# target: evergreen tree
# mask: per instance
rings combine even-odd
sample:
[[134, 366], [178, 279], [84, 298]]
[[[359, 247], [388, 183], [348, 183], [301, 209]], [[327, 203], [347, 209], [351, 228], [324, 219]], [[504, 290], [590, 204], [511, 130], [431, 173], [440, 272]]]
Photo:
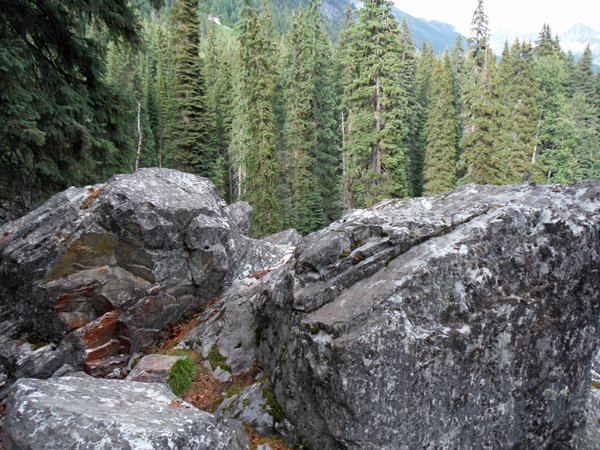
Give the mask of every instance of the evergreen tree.
[[406, 125], [407, 107], [406, 92], [399, 86], [398, 79], [401, 63], [398, 23], [391, 12], [391, 2], [384, 0], [368, 0], [359, 13], [359, 21], [356, 27], [356, 46], [350, 49], [351, 58], [358, 69], [358, 76], [346, 90], [345, 94], [349, 97], [348, 104], [352, 109], [352, 130], [345, 146], [351, 161], [352, 188], [356, 202], [361, 205], [369, 204], [386, 197], [400, 197], [408, 195], [408, 156], [404, 141], [407, 131]]
[[409, 169], [410, 192], [412, 196], [418, 196], [421, 194], [422, 178], [422, 166], [423, 162], [422, 153], [422, 144], [419, 133], [422, 132], [422, 127], [418, 128], [420, 116], [418, 112], [422, 111], [419, 101], [419, 85], [417, 77], [418, 71], [418, 62], [416, 58], [416, 50], [412, 36], [405, 15], [400, 26], [400, 35], [399, 35], [401, 55], [401, 64], [399, 74], [399, 83], [401, 88], [405, 91], [407, 99], [407, 115], [406, 119], [408, 131], [405, 140], [405, 144], [408, 150], [410, 166]]
[[452, 76], [450, 60], [446, 53], [443, 58], [434, 64], [428, 114], [425, 128], [427, 140], [425, 155], [424, 177], [425, 181], [424, 189], [427, 196], [435, 195], [453, 189], [456, 179], [456, 161], [457, 141]]
[[181, 170], [187, 170], [202, 176], [212, 177], [216, 159], [214, 149], [210, 140], [214, 126], [214, 119], [207, 108], [206, 99], [206, 90], [202, 62], [199, 52], [199, 21], [196, 0], [175, 0], [170, 10], [171, 44], [175, 51], [172, 90], [168, 106], [170, 115], [165, 152], [165, 164]]
[[540, 86], [541, 94], [539, 99], [540, 115], [541, 119], [539, 127], [539, 157], [545, 168], [545, 181], [549, 182], [570, 183], [574, 182], [579, 176], [576, 160], [573, 153], [574, 139], [574, 130], [571, 123], [570, 110], [566, 96], [565, 80], [567, 76], [565, 67], [560, 50], [553, 46], [552, 52], [544, 52], [535, 59], [535, 70], [537, 81]]
[[471, 66], [470, 77], [466, 87], [464, 96], [465, 108], [465, 128], [461, 144], [463, 151], [461, 155], [460, 165], [465, 173], [459, 183], [472, 182], [483, 184], [499, 184], [500, 157], [495, 150], [498, 137], [498, 109], [496, 87], [494, 57], [487, 45], [488, 36], [487, 17], [484, 12], [482, 0], [479, 0], [472, 22], [472, 29], [473, 37], [469, 39], [470, 45], [470, 60]]
[[[130, 104], [128, 98], [110, 88], [105, 81], [105, 37], [114, 42], [119, 41], [137, 50], [143, 45], [139, 19], [136, 15], [137, 6], [123, 0], [109, 0], [102, 2], [80, 0], [75, 9], [71, 2], [57, 0], [43, 3], [31, 0], [19, 0], [15, 2], [3, 1], [0, 8], [0, 137], [0, 198], [12, 198], [21, 193], [21, 199], [43, 198], [71, 185], [79, 185], [97, 182], [118, 171], [132, 159], [132, 135], [128, 128]], [[152, 6], [160, 6], [160, 2], [153, 0]]]
[[348, 0], [345, 12], [345, 18], [342, 22], [337, 49], [336, 57], [339, 75], [338, 90], [342, 99], [342, 109], [340, 116], [342, 140], [341, 159], [342, 166], [341, 205], [344, 210], [354, 209], [354, 196], [351, 188], [352, 184], [351, 161], [356, 158], [350, 156], [349, 149], [353, 147], [350, 143], [354, 141], [354, 133], [352, 133], [353, 114], [352, 103], [352, 90], [347, 88], [358, 75], [358, 61], [353, 58], [353, 49], [358, 45], [356, 33], [354, 13]]
[[460, 145], [462, 139], [464, 127], [463, 118], [465, 116], [463, 96], [468, 79], [468, 67], [461, 35], [458, 34], [451, 48], [449, 57], [452, 71], [453, 91], [454, 100], [453, 104], [456, 116], [455, 117], [457, 142], [457, 159], [462, 152]]
[[520, 44], [518, 39], [510, 49], [506, 46], [499, 64], [499, 98], [500, 108], [498, 116], [499, 136], [496, 144], [500, 163], [498, 170], [499, 182], [503, 184], [522, 182], [531, 178], [541, 181], [541, 172], [534, 173], [534, 168], [537, 162], [536, 157], [538, 143], [540, 115], [539, 100], [541, 94], [538, 81], [535, 76], [532, 47], [527, 43]]
[[237, 105], [241, 107], [236, 113], [241, 115], [238, 123], [242, 130], [240, 173], [243, 174], [240, 198], [249, 202], [254, 209], [251, 221], [251, 231], [253, 236], [263, 236], [280, 230], [281, 219], [276, 195], [275, 176], [273, 114], [270, 99], [274, 86], [274, 72], [272, 66], [274, 55], [273, 45], [269, 38], [270, 20], [268, 10], [263, 10], [260, 18], [253, 9], [249, 0], [244, 0], [238, 24], [238, 32], [240, 47], [241, 100]]
[[333, 52], [325, 28], [323, 16], [320, 10], [320, 3], [316, 0], [310, 0], [306, 14], [306, 24], [309, 35], [310, 51], [309, 57], [312, 81], [311, 104], [313, 155], [310, 169], [317, 182], [316, 187], [318, 194], [323, 202], [323, 209], [327, 223], [337, 219], [340, 215], [339, 200], [339, 137], [337, 132], [339, 109], [339, 97], [337, 93], [334, 79], [335, 73], [334, 68], [331, 63], [333, 59]]
[[425, 39], [423, 39], [421, 53], [418, 60], [417, 73], [416, 96], [414, 134], [414, 145], [410, 154], [411, 166], [411, 183], [413, 188], [412, 192], [414, 196], [421, 196], [423, 191], [423, 171], [425, 148], [427, 144], [427, 134], [425, 128], [429, 108], [432, 74], [434, 63], [434, 52], [432, 46], [426, 43]]

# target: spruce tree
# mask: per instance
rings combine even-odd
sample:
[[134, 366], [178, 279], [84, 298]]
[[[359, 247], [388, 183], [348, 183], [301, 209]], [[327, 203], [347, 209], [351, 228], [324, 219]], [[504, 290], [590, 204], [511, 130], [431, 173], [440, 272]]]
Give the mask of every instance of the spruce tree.
[[461, 155], [460, 164], [463, 175], [459, 183], [474, 182], [482, 184], [499, 184], [500, 159], [496, 149], [498, 134], [498, 105], [497, 101], [495, 59], [488, 46], [488, 34], [487, 17], [484, 12], [482, 0], [479, 0], [472, 22], [472, 36], [469, 40], [470, 46], [470, 60], [471, 68], [464, 95], [465, 111], [464, 123], [465, 127], [461, 144], [463, 151]]
[[411, 32], [408, 27], [405, 15], [401, 21], [399, 40], [400, 40], [401, 62], [399, 74], [399, 83], [401, 88], [405, 91], [407, 99], [407, 115], [406, 119], [408, 131], [405, 138], [406, 146], [408, 150], [410, 167], [409, 168], [410, 195], [417, 196], [421, 195], [422, 179], [422, 148], [417, 146], [421, 144], [419, 132], [423, 129], [417, 129], [419, 123], [421, 107], [419, 103], [419, 85], [417, 77], [418, 71], [418, 62], [416, 56], [416, 50]]
[[427, 139], [425, 127], [429, 108], [431, 85], [432, 74], [435, 61], [433, 48], [423, 39], [421, 50], [417, 65], [416, 98], [414, 121], [414, 145], [410, 154], [411, 168], [411, 176], [412, 192], [414, 196], [421, 196], [423, 191], [423, 172], [425, 148], [427, 144]]
[[539, 141], [539, 123], [541, 119], [539, 101], [541, 93], [539, 83], [535, 76], [532, 47], [529, 43], [520, 44], [518, 39], [509, 50], [506, 46], [499, 64], [499, 111], [498, 116], [499, 134], [496, 146], [499, 157], [500, 165], [498, 171], [499, 182], [503, 184], [522, 182], [531, 178], [541, 182], [541, 172], [534, 169], [539, 163], [537, 156], [537, 149]]
[[453, 189], [456, 181], [456, 159], [457, 143], [453, 88], [451, 66], [449, 58], [446, 53], [442, 59], [435, 62], [432, 76], [429, 106], [426, 125], [425, 124], [426, 142], [424, 173], [424, 194], [428, 196], [436, 195]]
[[574, 144], [574, 129], [571, 122], [570, 108], [565, 89], [567, 75], [561, 52], [554, 46], [552, 52], [543, 52], [535, 59], [535, 74], [541, 90], [539, 102], [541, 120], [539, 126], [539, 160], [544, 164], [544, 179], [548, 182], [571, 183], [577, 180], [579, 176], [578, 165], [573, 152]]
[[350, 155], [349, 149], [353, 147], [352, 143], [355, 139], [355, 135], [352, 131], [353, 115], [352, 90], [347, 88], [358, 75], [358, 62], [353, 56], [353, 50], [358, 44], [356, 33], [356, 26], [355, 15], [348, 0], [345, 12], [345, 18], [342, 22], [338, 43], [336, 47], [336, 59], [339, 76], [338, 89], [341, 99], [342, 109], [340, 115], [342, 141], [341, 156], [342, 173], [341, 184], [341, 205], [344, 210], [353, 209], [355, 205], [354, 196], [351, 188], [353, 176], [351, 163], [355, 158]]
[[170, 10], [171, 44], [175, 51], [172, 83], [173, 87], [167, 108], [170, 115], [165, 152], [165, 165], [192, 172], [202, 176], [212, 177], [215, 164], [215, 152], [210, 141], [214, 125], [213, 118], [206, 105], [206, 89], [202, 62], [199, 52], [199, 21], [196, 0], [176, 0]]
[[366, 205], [386, 197], [400, 197], [408, 195], [409, 184], [407, 171], [409, 162], [404, 139], [406, 135], [407, 100], [405, 91], [401, 88], [398, 82], [401, 60], [398, 23], [391, 11], [391, 2], [384, 0], [368, 0], [359, 13], [359, 21], [356, 27], [356, 45], [350, 49], [350, 56], [358, 70], [358, 77], [346, 89], [345, 93], [349, 98], [346, 103], [352, 108], [352, 129], [345, 146], [350, 159], [352, 175], [352, 189], [356, 202], [360, 205]]
[[270, 35], [270, 19], [268, 10], [263, 10], [260, 18], [252, 7], [250, 0], [244, 0], [237, 29], [240, 47], [240, 98], [237, 124], [242, 128], [240, 146], [240, 168], [241, 188], [240, 199], [248, 201], [254, 208], [251, 220], [251, 235], [258, 237], [279, 231], [281, 223], [275, 185], [275, 152], [273, 126], [273, 113], [270, 99], [275, 83], [273, 66], [274, 50]]

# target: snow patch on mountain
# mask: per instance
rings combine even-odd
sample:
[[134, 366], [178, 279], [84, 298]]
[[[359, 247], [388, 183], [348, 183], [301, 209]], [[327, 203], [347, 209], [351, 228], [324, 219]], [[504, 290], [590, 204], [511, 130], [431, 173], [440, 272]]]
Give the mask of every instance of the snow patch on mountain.
[[[577, 23], [571, 29], [559, 36], [560, 47], [566, 52], [571, 51], [576, 58], [580, 57], [588, 44], [593, 55], [593, 63], [600, 66], [600, 31], [597, 31], [581, 23]], [[501, 55], [506, 41], [511, 45], [518, 39], [521, 41], [531, 41], [535, 46], [535, 41], [539, 39], [538, 33], [518, 33], [501, 26], [495, 33], [490, 36], [490, 46], [496, 55]]]

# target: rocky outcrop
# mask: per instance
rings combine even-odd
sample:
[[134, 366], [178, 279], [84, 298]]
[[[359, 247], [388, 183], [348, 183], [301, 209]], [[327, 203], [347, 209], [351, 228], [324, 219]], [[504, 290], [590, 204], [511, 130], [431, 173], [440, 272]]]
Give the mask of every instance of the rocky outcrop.
[[63, 450], [67, 448], [106, 450], [117, 449], [127, 449], [234, 450], [248, 449], [248, 440], [240, 426], [233, 428], [217, 423], [211, 414], [200, 410], [178, 398], [163, 384], [94, 379], [84, 374], [47, 380], [21, 379], [12, 386], [7, 402], [7, 413], [3, 422], [3, 443], [6, 450], [44, 449], [53, 450]]
[[[600, 344], [600, 180], [586, 180], [571, 186], [525, 184], [500, 187], [467, 185], [437, 197], [386, 201], [362, 210], [351, 211], [328, 227], [303, 239], [289, 261], [231, 298], [231, 309], [245, 310], [252, 323], [227, 327], [229, 304], [225, 303], [218, 334], [216, 320], [204, 328], [193, 344], [205, 351], [204, 339], [227, 335], [242, 326], [254, 331], [256, 349], [248, 349], [272, 378], [275, 398], [293, 427], [283, 434], [291, 441], [298, 438], [318, 449], [405, 449], [426, 448], [465, 449], [577, 449], [585, 432], [585, 414], [590, 385], [590, 364]], [[233, 366], [237, 357], [232, 350], [226, 363]]]
[[[55, 196], [42, 206], [29, 214], [0, 228], [0, 336], [0, 363], [6, 372], [24, 376], [45, 378], [64, 364], [79, 368], [84, 361], [88, 371], [106, 375], [127, 363], [127, 356], [152, 342], [158, 330], [179, 318], [182, 313], [210, 298], [218, 295], [234, 281], [276, 262], [284, 252], [272, 245], [246, 237], [251, 207], [242, 203], [227, 206], [217, 195], [214, 185], [207, 179], [167, 169], [142, 169], [132, 175], [115, 175], [107, 184], [83, 188], [71, 188]], [[43, 360], [34, 351], [44, 354]]]

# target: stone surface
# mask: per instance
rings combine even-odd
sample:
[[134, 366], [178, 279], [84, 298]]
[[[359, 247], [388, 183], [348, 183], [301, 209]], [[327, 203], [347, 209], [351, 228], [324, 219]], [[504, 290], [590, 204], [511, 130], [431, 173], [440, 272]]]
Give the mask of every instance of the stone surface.
[[218, 421], [225, 419], [235, 418], [242, 422], [246, 422], [260, 435], [264, 437], [272, 436], [274, 432], [272, 415], [269, 413], [271, 409], [263, 395], [264, 387], [262, 383], [256, 383], [245, 388], [238, 394], [233, 395], [222, 402], [214, 413], [215, 417]]
[[[239, 375], [250, 370], [257, 359], [256, 349], [258, 325], [254, 318], [258, 308], [257, 302], [261, 301], [261, 292], [263, 284], [256, 278], [244, 278], [236, 281], [222, 296], [220, 300], [212, 309], [207, 312], [206, 319], [197, 327], [191, 330], [183, 339], [183, 344], [205, 358], [209, 356], [215, 346], [220, 355], [226, 358], [226, 363], [230, 368], [229, 372], [234, 375]], [[289, 254], [262, 274], [263, 280], [267, 280], [283, 265], [288, 261], [291, 254]], [[213, 372], [213, 376], [217, 379], [219, 374], [215, 373], [207, 362], [207, 367]]]
[[247, 236], [249, 231], [251, 214], [252, 214], [252, 206], [248, 203], [243, 201], [239, 201], [232, 204], [227, 207], [227, 210], [232, 221], [242, 234]]
[[272, 447], [267, 443], [263, 444], [262, 444], [257, 447], [257, 450], [272, 450]]
[[276, 245], [287, 247], [296, 247], [299, 243], [303, 237], [294, 229], [289, 229], [284, 231], [277, 233], [261, 238], [261, 241], [270, 243]]
[[146, 382], [167, 384], [171, 370], [176, 361], [177, 361], [183, 357], [176, 356], [152, 354], [142, 358], [126, 377], [126, 381]]
[[[117, 355], [134, 353], [153, 342], [157, 331], [176, 320], [186, 311], [221, 292], [234, 281], [275, 263], [285, 252], [272, 245], [248, 238], [243, 230], [251, 209], [247, 204], [226, 205], [217, 195], [215, 186], [206, 179], [171, 169], [140, 169], [132, 175], [115, 175], [104, 185], [67, 189], [27, 215], [0, 227], [0, 336], [0, 363], [5, 373], [16, 373], [18, 377], [47, 377], [65, 363], [80, 369], [84, 362], [107, 360]], [[31, 358], [45, 362], [18, 362], [14, 350], [20, 341], [29, 339], [34, 334], [50, 341], [57, 340], [56, 348], [43, 350], [43, 359], [37, 353]]]
[[600, 353], [595, 356], [595, 357], [592, 363], [591, 376], [591, 385], [590, 394], [588, 399], [587, 422], [587, 434], [584, 438], [587, 450], [596, 450], [600, 448]]
[[120, 380], [102, 380], [79, 376], [58, 378], [49, 380], [21, 379], [12, 386], [7, 402], [6, 414], [3, 425], [3, 442], [5, 450], [45, 449], [50, 450], [79, 449], [102, 450], [123, 449], [240, 450], [249, 447], [240, 445], [243, 438], [236, 435], [240, 432], [221, 424], [217, 424], [212, 414], [202, 411], [179, 399], [163, 384], [129, 382]]
[[291, 437], [297, 435], [314, 448], [327, 449], [550, 449], [584, 448], [585, 412], [590, 390], [590, 364], [600, 344], [600, 180], [586, 180], [571, 186], [524, 184], [500, 187], [467, 185], [436, 197], [386, 201], [362, 210], [351, 211], [325, 229], [303, 238], [288, 263], [276, 269], [249, 290], [253, 324], [258, 342], [258, 363], [271, 376], [276, 399], [293, 427]]

